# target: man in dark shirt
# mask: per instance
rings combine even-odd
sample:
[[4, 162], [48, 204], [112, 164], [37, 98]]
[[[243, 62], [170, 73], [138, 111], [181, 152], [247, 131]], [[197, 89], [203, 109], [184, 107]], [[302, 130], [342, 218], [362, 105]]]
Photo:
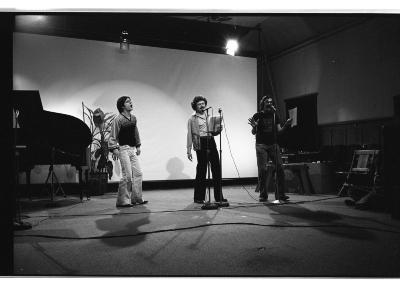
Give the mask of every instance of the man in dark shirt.
[[[268, 198], [267, 188], [269, 183], [267, 180], [267, 175], [268, 167], [272, 167], [277, 173], [277, 179], [275, 183], [278, 184], [278, 188], [275, 188], [275, 199], [285, 201], [290, 198], [284, 194], [284, 189], [285, 178], [280, 151], [280, 149], [277, 143], [277, 133], [282, 131], [290, 125], [292, 119], [288, 119], [282, 127], [281, 124], [281, 120], [272, 103], [272, 98], [265, 96], [260, 100], [260, 111], [253, 115], [253, 117], [249, 119], [249, 123], [252, 127], [252, 134], [256, 135], [256, 150], [258, 170], [258, 186], [260, 193], [259, 202], [266, 202]], [[272, 160], [272, 165], [268, 164], [269, 160]]]
[[122, 176], [119, 185], [116, 206], [119, 207], [130, 207], [136, 204], [144, 204], [148, 202], [142, 199], [142, 173], [138, 158], [141, 152], [140, 148], [141, 144], [137, 124], [137, 120], [135, 116], [131, 114], [133, 108], [132, 103], [130, 98], [126, 96], [121, 96], [117, 102], [117, 107], [120, 114], [114, 119], [108, 143], [114, 160], [120, 159]]

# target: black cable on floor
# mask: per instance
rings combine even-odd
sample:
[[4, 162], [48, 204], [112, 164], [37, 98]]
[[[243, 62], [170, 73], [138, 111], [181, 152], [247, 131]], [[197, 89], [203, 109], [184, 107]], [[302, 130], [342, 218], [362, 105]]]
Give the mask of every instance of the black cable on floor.
[[[189, 212], [206, 211], [200, 208], [198, 209], [184, 209], [172, 210], [156, 211], [134, 212], [129, 212], [105, 214], [82, 214], [60, 215], [48, 215], [30, 216], [30, 218], [41, 218], [41, 217], [50, 219], [53, 218], [76, 217], [82, 217], [105, 216], [115, 216], [124, 215], [147, 214], [168, 213], [185, 212]], [[236, 206], [230, 205], [229, 207], [225, 207], [217, 210], [228, 209], [244, 208], [249, 207], [272, 206], [293, 205], [300, 204], [309, 203], [337, 198], [339, 197], [330, 197], [328, 198], [318, 199], [310, 201], [288, 202], [276, 203], [240, 203]]]
[[56, 236], [49, 235], [31, 234], [21, 235], [15, 234], [14, 237], [27, 237], [48, 238], [52, 239], [75, 240], [82, 240], [105, 239], [119, 238], [130, 237], [134, 237], [152, 234], [185, 230], [195, 229], [205, 227], [216, 226], [235, 225], [256, 226], [278, 228], [345, 228], [367, 230], [389, 233], [394, 234], [400, 234], [400, 231], [389, 230], [376, 228], [372, 227], [352, 226], [346, 225], [334, 225], [330, 224], [326, 225], [289, 225], [267, 224], [263, 224], [244, 222], [237, 222], [233, 223], [217, 223], [203, 224], [194, 226], [178, 228], [166, 229], [145, 232], [141, 232], [133, 234], [117, 235], [94, 236], [90, 237], [78, 237]]

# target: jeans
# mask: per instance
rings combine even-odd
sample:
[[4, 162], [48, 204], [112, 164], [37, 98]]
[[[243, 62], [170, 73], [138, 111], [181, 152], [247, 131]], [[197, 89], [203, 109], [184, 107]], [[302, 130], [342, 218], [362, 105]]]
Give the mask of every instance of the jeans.
[[213, 181], [214, 191], [214, 197], [215, 201], [219, 201], [223, 199], [222, 190], [220, 183], [221, 175], [221, 170], [218, 153], [215, 141], [213, 137], [208, 137], [208, 147], [209, 151], [208, 156], [208, 161], [207, 163], [207, 138], [200, 137], [200, 141], [201, 145], [201, 149], [196, 151], [197, 159], [196, 175], [194, 193], [194, 200], [205, 200], [206, 188], [207, 164], [209, 161], [210, 162]]
[[143, 202], [142, 195], [142, 177], [143, 175], [139, 163], [138, 157], [136, 154], [136, 148], [128, 145], [122, 145], [119, 150], [122, 175], [119, 185], [118, 190], [117, 201], [116, 205], [124, 205], [134, 203], [138, 203]]
[[[263, 144], [256, 144], [256, 150], [258, 170], [258, 187], [260, 194], [260, 198], [267, 199], [268, 195], [267, 190], [271, 180], [273, 176], [271, 175], [277, 170], [277, 178], [276, 182], [279, 187], [274, 189], [275, 195], [275, 199], [279, 199], [284, 197], [285, 183], [285, 176], [280, 152], [278, 144], [269, 145]], [[270, 165], [269, 160], [273, 161]], [[275, 170], [275, 165], [278, 168]]]

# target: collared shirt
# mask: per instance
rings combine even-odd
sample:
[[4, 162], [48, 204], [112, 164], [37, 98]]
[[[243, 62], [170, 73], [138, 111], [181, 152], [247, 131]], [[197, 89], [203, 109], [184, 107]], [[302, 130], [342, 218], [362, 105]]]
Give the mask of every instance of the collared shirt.
[[196, 113], [195, 115], [199, 126], [199, 133], [200, 137], [208, 136], [207, 131], [206, 115], [201, 115]]
[[134, 115], [130, 115], [130, 117], [127, 117], [122, 114], [118, 114], [113, 121], [110, 135], [108, 145], [111, 150], [123, 145], [128, 145], [133, 147], [137, 147], [141, 146], [141, 143], [137, 126], [137, 120]]

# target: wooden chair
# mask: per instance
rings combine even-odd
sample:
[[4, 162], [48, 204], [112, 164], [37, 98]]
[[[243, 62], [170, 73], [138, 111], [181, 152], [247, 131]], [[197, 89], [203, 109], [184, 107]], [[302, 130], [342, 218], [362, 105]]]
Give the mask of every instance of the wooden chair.
[[346, 176], [345, 180], [342, 185], [338, 192], [338, 196], [344, 196], [343, 193], [346, 192], [346, 196], [350, 188], [364, 189], [368, 191], [375, 189], [376, 183], [378, 176], [378, 160], [379, 150], [355, 150], [351, 162], [349, 171], [345, 172], [336, 172], [337, 174], [341, 174]]

